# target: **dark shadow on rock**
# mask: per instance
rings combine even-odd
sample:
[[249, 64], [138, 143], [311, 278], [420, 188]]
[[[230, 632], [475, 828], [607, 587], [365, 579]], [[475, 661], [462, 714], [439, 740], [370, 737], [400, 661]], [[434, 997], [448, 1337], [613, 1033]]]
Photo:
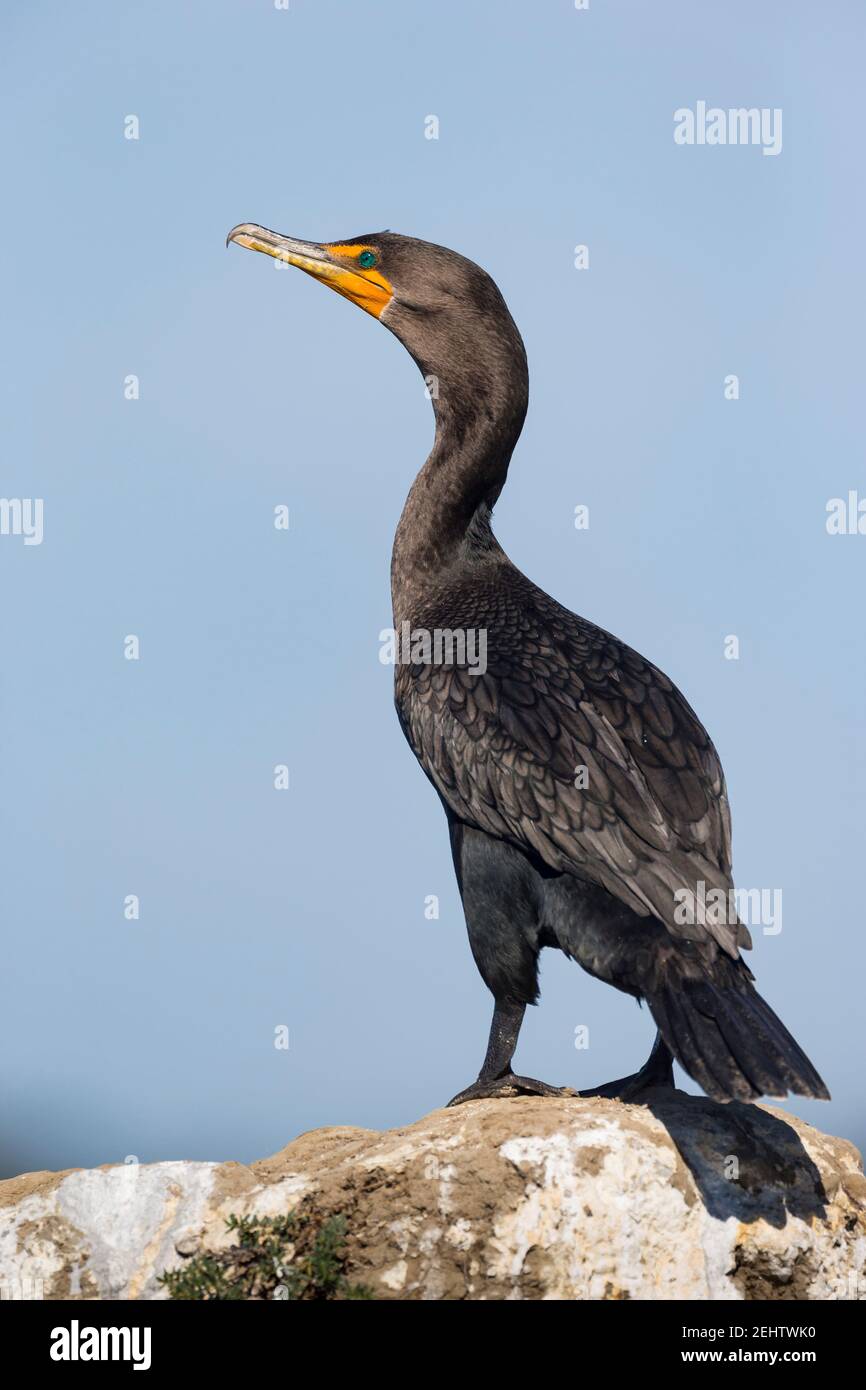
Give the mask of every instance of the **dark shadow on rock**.
[[747, 1224], [761, 1218], [776, 1229], [784, 1226], [789, 1215], [805, 1220], [825, 1218], [827, 1197], [819, 1172], [792, 1126], [755, 1105], [733, 1102], [724, 1104], [678, 1091], [659, 1090], [647, 1093], [646, 1107], [664, 1126], [699, 1191], [708, 1213], [719, 1219], [734, 1218]]

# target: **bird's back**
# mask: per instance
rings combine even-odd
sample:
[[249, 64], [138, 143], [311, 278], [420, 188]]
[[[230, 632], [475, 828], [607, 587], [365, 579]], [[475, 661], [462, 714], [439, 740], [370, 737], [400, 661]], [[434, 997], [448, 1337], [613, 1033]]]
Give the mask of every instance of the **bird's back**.
[[[678, 920], [677, 905], [702, 882], [707, 892], [732, 890], [730, 816], [721, 764], [708, 734], [680, 692], [658, 668], [607, 632], [564, 608], [519, 572], [497, 547], [439, 577], [415, 606], [411, 630], [485, 633], [486, 665], [421, 659], [397, 665], [395, 692], [400, 721], [416, 755], [454, 817], [527, 848], [552, 869], [590, 878], [641, 915], [653, 914], [676, 936], [701, 936], [702, 925]], [[744, 928], [726, 918], [702, 928], [730, 955], [749, 940]]]

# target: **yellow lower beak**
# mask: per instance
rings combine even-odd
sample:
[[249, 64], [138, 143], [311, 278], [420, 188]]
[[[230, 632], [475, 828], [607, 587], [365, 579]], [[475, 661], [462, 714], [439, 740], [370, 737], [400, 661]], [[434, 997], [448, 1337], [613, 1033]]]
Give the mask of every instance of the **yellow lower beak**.
[[238, 224], [228, 235], [226, 244], [234, 242], [248, 249], [260, 252], [299, 268], [318, 279], [377, 318], [381, 315], [393, 296], [393, 288], [388, 280], [375, 269], [363, 269], [357, 265], [357, 256], [366, 248], [343, 244], [319, 244], [292, 239], [255, 224]]

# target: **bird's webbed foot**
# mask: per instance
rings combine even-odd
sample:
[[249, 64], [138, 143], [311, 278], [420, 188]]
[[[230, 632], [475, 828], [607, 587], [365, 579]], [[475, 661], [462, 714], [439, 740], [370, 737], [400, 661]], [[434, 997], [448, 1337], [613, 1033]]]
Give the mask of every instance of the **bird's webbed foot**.
[[448, 1103], [449, 1108], [472, 1100], [502, 1098], [510, 1098], [519, 1095], [530, 1095], [550, 1097], [577, 1097], [578, 1092], [568, 1087], [556, 1087], [535, 1079], [518, 1075], [509, 1070], [497, 1077], [481, 1076], [470, 1086], [453, 1097]]
[[660, 1088], [675, 1089], [672, 1054], [659, 1033], [648, 1060], [638, 1072], [589, 1090], [583, 1090], [579, 1093], [582, 1099], [596, 1097], [618, 1099], [626, 1103], [640, 1101], [647, 1092]]

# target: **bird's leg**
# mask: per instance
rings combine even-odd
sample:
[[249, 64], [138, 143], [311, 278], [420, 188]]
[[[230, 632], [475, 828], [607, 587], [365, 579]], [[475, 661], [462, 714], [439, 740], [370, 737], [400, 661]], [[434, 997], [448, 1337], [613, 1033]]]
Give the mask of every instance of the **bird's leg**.
[[674, 1089], [673, 1064], [673, 1055], [658, 1031], [649, 1059], [637, 1073], [589, 1090], [579, 1092], [582, 1098], [599, 1097], [611, 1098], [627, 1101], [634, 1100], [643, 1093], [652, 1089], [661, 1088]]
[[447, 1105], [454, 1106], [475, 1099], [506, 1098], [521, 1094], [544, 1096], [576, 1096], [577, 1092], [567, 1087], [559, 1088], [531, 1078], [515, 1075], [510, 1068], [525, 1010], [526, 1004], [509, 999], [496, 999], [486, 1056], [476, 1082], [453, 1098]]

